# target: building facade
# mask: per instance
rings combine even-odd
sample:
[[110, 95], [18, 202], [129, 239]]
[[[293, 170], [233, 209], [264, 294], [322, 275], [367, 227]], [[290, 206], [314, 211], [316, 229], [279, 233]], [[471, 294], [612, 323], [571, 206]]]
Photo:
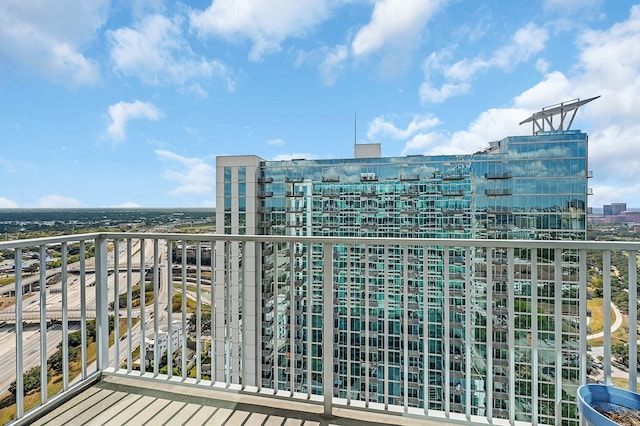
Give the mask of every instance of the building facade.
[[[579, 377], [577, 277], [573, 253], [535, 252], [516, 250], [510, 254], [514, 270], [508, 270], [506, 251], [418, 245], [413, 249], [381, 244], [336, 246], [332, 255], [334, 300], [322, 300], [323, 256], [316, 244], [247, 244], [241, 247], [216, 246], [216, 262], [251, 261], [252, 276], [216, 277], [216, 283], [225, 283], [225, 292], [219, 292], [215, 303], [235, 307], [242, 313], [235, 319], [216, 318], [216, 333], [234, 341], [256, 342], [255, 353], [243, 355], [241, 365], [230, 367], [227, 359], [216, 359], [216, 368], [235, 374], [242, 370], [246, 384], [284, 391], [322, 393], [323, 340], [322, 331], [322, 305], [332, 302], [334, 317], [334, 396], [373, 403], [400, 405], [494, 417], [530, 421], [534, 410], [540, 423], [578, 423], [574, 400]], [[381, 157], [378, 145], [356, 145], [355, 159], [267, 161], [254, 156], [217, 157], [217, 233], [235, 234], [411, 238], [586, 240], [588, 198], [587, 135], [577, 130], [539, 130], [530, 136], [515, 136], [491, 143], [487, 149], [470, 155]], [[547, 399], [546, 387], [563, 386], [563, 401]], [[544, 333], [562, 329], [563, 342], [554, 342]], [[531, 325], [531, 309], [537, 309], [536, 326]], [[515, 400], [509, 400], [509, 383], [513, 383]], [[246, 303], [248, 294], [255, 295], [256, 304]], [[507, 280], [510, 273], [514, 288], [508, 291]], [[532, 411], [533, 391], [539, 407]], [[540, 374], [530, 374], [534, 364]], [[557, 308], [563, 312], [558, 324]]]
[[603, 216], [616, 216], [626, 211], [627, 208], [626, 203], [614, 203], [607, 205], [603, 205]]
[[[182, 335], [183, 325], [181, 321], [172, 321], [171, 332], [170, 334], [167, 328], [163, 328], [159, 331], [157, 340], [150, 338], [145, 338], [145, 351], [144, 353], [145, 369], [153, 362], [157, 349], [160, 358], [165, 355], [169, 347], [169, 343], [168, 339], [171, 338], [171, 346], [174, 353], [182, 348]], [[167, 356], [169, 360], [172, 357]]]

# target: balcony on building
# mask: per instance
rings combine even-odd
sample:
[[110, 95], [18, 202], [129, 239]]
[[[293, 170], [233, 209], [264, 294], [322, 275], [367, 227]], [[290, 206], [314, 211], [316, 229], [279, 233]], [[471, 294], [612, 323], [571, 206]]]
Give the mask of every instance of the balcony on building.
[[509, 172], [493, 172], [491, 173], [486, 173], [485, 176], [486, 179], [500, 180], [501, 179], [510, 179], [513, 175]]
[[[17, 265], [10, 284], [0, 287], [5, 296], [18, 301], [0, 310], [4, 348], [12, 347], [4, 367], [6, 393], [13, 396], [3, 404], [8, 424], [169, 423], [178, 419], [186, 424], [324, 424], [347, 425], [386, 424], [446, 425], [527, 424], [581, 424], [573, 396], [579, 384], [595, 381], [637, 389], [638, 371], [622, 368], [611, 348], [615, 342], [630, 341], [625, 350], [629, 365], [637, 365], [637, 301], [634, 297], [621, 314], [611, 306], [613, 285], [623, 279], [630, 294], [637, 294], [637, 254], [640, 242], [376, 238], [174, 234], [150, 233], [97, 233], [0, 242], [0, 252]], [[601, 298], [588, 293], [589, 274], [601, 270]], [[36, 273], [21, 270], [23, 257], [38, 257]], [[590, 310], [602, 312], [602, 329], [591, 331]], [[48, 269], [46, 259], [51, 249], [60, 254], [61, 266]], [[625, 272], [612, 267], [612, 256], [620, 253], [628, 264]], [[166, 353], [155, 343], [140, 355], [139, 349], [166, 336]], [[214, 266], [204, 265], [200, 254], [213, 250]], [[259, 259], [272, 249], [263, 266], [247, 259], [252, 253]], [[591, 346], [601, 347], [600, 359]]]
[[304, 180], [304, 178], [300, 176], [289, 176], [285, 177], [285, 182], [290, 183], [302, 183]]
[[486, 188], [485, 193], [488, 197], [492, 197], [507, 196], [512, 195], [512, 190], [507, 188], [499, 188], [495, 189], [487, 189]]

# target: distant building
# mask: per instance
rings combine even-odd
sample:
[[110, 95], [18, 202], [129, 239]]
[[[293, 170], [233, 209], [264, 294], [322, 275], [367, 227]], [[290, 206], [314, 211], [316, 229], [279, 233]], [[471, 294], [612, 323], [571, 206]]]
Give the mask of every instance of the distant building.
[[[169, 334], [166, 327], [158, 332], [157, 339], [149, 338], [145, 338], [145, 367], [149, 367], [150, 362], [153, 362], [156, 346], [158, 350], [158, 355], [160, 359], [168, 350], [169, 346], [168, 340]], [[172, 352], [174, 352], [182, 347], [182, 321], [173, 321], [171, 328], [171, 344]]]
[[613, 204], [605, 205], [603, 207], [603, 216], [616, 216], [621, 214], [621, 213], [626, 211], [627, 209], [626, 203], [611, 203]]
[[[578, 284], [573, 251], [565, 250], [555, 264], [563, 267], [559, 284], [551, 273], [533, 283], [526, 260], [531, 254], [517, 249], [513, 288], [508, 291], [507, 255], [502, 249], [476, 249], [468, 266], [463, 248], [421, 247], [406, 249], [383, 246], [336, 246], [332, 261], [349, 265], [334, 273], [334, 300], [322, 300], [323, 258], [316, 245], [264, 243], [257, 246], [218, 243], [215, 253], [217, 265], [239, 258], [257, 272], [248, 276], [216, 277], [216, 283], [231, 283], [216, 295], [216, 305], [238, 307], [243, 319], [216, 317], [215, 333], [222, 346], [221, 336], [248, 337], [244, 349], [256, 344], [254, 353], [242, 355], [242, 369], [229, 369], [230, 360], [221, 358], [214, 364], [219, 373], [242, 371], [242, 383], [281, 390], [322, 393], [322, 303], [334, 303], [334, 320], [334, 344], [334, 396], [363, 401], [483, 415], [490, 409], [494, 417], [508, 418], [511, 409], [517, 420], [531, 421], [531, 402], [538, 401], [538, 422], [556, 424], [555, 408], [562, 406], [562, 423], [578, 424], [575, 397], [580, 372], [577, 348], [578, 330], [570, 326], [563, 330], [563, 342], [554, 342], [544, 330], [552, 324], [552, 311], [547, 312], [537, 331], [541, 342], [527, 340], [531, 331], [530, 317], [509, 305], [515, 296], [520, 310], [530, 306], [533, 291], [542, 307], [555, 304], [554, 291], [561, 291], [567, 324], [577, 321]], [[218, 234], [243, 234], [338, 237], [586, 240], [588, 203], [587, 133], [558, 127], [545, 129], [553, 114], [567, 115], [562, 106], [541, 111], [525, 122], [533, 122], [534, 135], [509, 137], [489, 144], [488, 149], [468, 155], [381, 157], [379, 145], [356, 145], [355, 159], [268, 161], [253, 155], [217, 157], [216, 221]], [[563, 401], [548, 400], [543, 389], [559, 385], [563, 387]], [[537, 261], [549, 272], [554, 266], [551, 253], [540, 253]], [[242, 306], [251, 291], [259, 305]], [[506, 328], [509, 317], [515, 316], [516, 332]], [[559, 353], [568, 360], [557, 365], [552, 353]], [[531, 365], [537, 366], [536, 383], [532, 384]], [[531, 399], [531, 389], [540, 389], [537, 399]], [[368, 291], [367, 308], [360, 300]], [[467, 299], [474, 301], [470, 310], [465, 309]]]

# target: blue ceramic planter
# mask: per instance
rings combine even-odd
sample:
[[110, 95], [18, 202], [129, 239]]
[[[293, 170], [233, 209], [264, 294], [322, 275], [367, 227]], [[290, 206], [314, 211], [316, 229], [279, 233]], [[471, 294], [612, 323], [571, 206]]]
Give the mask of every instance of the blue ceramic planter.
[[614, 426], [619, 425], [598, 412], [594, 407], [606, 410], [610, 407], [615, 410], [616, 406], [620, 406], [636, 410], [640, 410], [640, 394], [612, 386], [597, 384], [589, 384], [578, 387], [577, 400], [578, 408], [584, 418], [590, 425], [597, 426]]

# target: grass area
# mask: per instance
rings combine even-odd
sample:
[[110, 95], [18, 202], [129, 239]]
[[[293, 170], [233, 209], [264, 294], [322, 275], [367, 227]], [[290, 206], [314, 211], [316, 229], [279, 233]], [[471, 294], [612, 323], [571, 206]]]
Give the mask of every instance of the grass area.
[[178, 232], [185, 233], [199, 234], [206, 233], [215, 233], [216, 229], [215, 224], [211, 223], [204, 223], [206, 224], [192, 225], [185, 225], [177, 226], [176, 229]]
[[[587, 308], [591, 313], [591, 318], [589, 324], [592, 334], [599, 332], [603, 330], [604, 314], [603, 298], [595, 298], [593, 299], [587, 300]], [[611, 311], [611, 323], [615, 322], [615, 315], [613, 311]]]
[[[621, 378], [613, 377], [612, 379], [612, 383], [616, 386], [623, 389], [629, 389], [629, 380], [625, 378]], [[638, 380], [638, 389], [640, 389], [640, 380]]]
[[[209, 301], [211, 292], [205, 288], [210, 286], [203, 286], [205, 285], [201, 286], [201, 295], [203, 299], [204, 300]], [[197, 293], [197, 286], [195, 285], [187, 285], [185, 289], [189, 292]]]
[[11, 284], [13, 284], [15, 280], [14, 276], [7, 276], [5, 277], [0, 277], [0, 287]]
[[[174, 294], [172, 300], [172, 309], [175, 314], [182, 311], [182, 294]], [[189, 298], [186, 298], [186, 313], [192, 314], [196, 312], [197, 302]], [[201, 313], [210, 313], [212, 308], [208, 305], [203, 304], [201, 307]]]
[[[617, 343], [628, 343], [628, 320], [625, 315], [623, 318], [623, 323], [621, 327], [613, 333], [612, 332], [611, 341], [612, 344]], [[594, 339], [588, 340], [588, 344], [595, 346], [603, 346], [604, 342], [604, 338], [598, 338]]]
[[[595, 298], [587, 301], [587, 309], [591, 311], [591, 318], [589, 324], [592, 334], [603, 331], [604, 317], [604, 307], [602, 298]], [[629, 338], [628, 333], [628, 316], [623, 314], [623, 319], [621, 327], [616, 331], [612, 335], [611, 343], [627, 343]], [[603, 338], [594, 339], [588, 340], [588, 344], [595, 346], [603, 346]], [[616, 317], [615, 312], [611, 309], [611, 325], [615, 322]]]

